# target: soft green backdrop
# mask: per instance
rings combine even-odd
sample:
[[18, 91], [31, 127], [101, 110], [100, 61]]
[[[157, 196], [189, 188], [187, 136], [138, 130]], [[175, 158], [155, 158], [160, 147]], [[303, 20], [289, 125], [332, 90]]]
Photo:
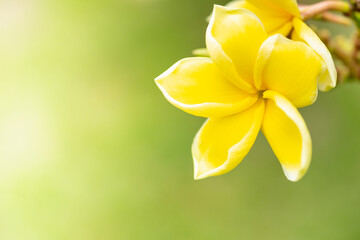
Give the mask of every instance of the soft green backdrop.
[[[87, 0], [2, 0], [0, 7], [0, 240], [50, 240], [205, 239], [283, 240], [360, 239], [360, 84], [347, 84], [320, 96], [314, 105], [301, 110], [313, 137], [313, 162], [307, 175], [297, 184], [286, 180], [280, 166], [265, 139], [260, 135], [252, 150], [239, 167], [224, 176], [194, 182], [190, 148], [193, 137], [204, 120], [184, 113], [168, 104], [154, 84], [153, 79], [181, 58], [190, 56], [192, 49], [204, 46], [205, 18], [211, 11], [214, 1], [204, 0]], [[227, 3], [219, 0], [218, 5]]]

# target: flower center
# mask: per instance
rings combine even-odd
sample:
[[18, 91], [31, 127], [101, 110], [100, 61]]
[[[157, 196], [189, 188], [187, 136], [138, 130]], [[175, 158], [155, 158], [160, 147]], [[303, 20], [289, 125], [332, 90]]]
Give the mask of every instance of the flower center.
[[260, 90], [256, 93], [258, 93], [258, 97], [261, 98], [263, 98], [263, 93], [267, 90]]

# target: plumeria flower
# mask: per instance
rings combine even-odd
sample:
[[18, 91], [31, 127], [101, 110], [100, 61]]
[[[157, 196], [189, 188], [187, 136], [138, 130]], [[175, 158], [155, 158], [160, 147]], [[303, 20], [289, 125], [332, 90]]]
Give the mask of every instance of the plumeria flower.
[[311, 160], [312, 148], [311, 137], [304, 121], [297, 108], [304, 107], [310, 105], [316, 100], [318, 79], [325, 73], [325, 65], [322, 59], [305, 43], [290, 40], [279, 34], [269, 36], [261, 21], [251, 12], [245, 9], [238, 9], [215, 6], [207, 31], [206, 38], [207, 49], [211, 57], [195, 57], [182, 59], [161, 75], [155, 81], [167, 100], [175, 106], [191, 114], [208, 118], [195, 137], [192, 148], [194, 163], [194, 178], [199, 179], [224, 174], [237, 166], [248, 153], [261, 129], [281, 164], [287, 178], [292, 181], [297, 181], [304, 175], [308, 168]]
[[325, 63], [327, 68], [326, 72], [319, 80], [319, 89], [322, 91], [328, 91], [336, 86], [337, 76], [336, 68], [331, 55], [327, 48], [318, 37], [303, 21], [304, 16], [302, 16], [298, 7], [296, 0], [237, 0], [229, 3], [227, 6], [237, 8], [244, 8], [249, 10], [256, 14], [262, 21], [266, 30], [270, 35], [279, 33], [285, 36], [291, 35], [291, 39], [304, 42], [310, 46], [322, 59]]

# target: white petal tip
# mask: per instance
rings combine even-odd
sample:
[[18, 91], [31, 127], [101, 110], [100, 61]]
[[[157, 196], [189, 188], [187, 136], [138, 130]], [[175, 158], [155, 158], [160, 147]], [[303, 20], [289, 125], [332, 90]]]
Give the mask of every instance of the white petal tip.
[[320, 86], [319, 85], [319, 90], [323, 92], [327, 92], [335, 88], [336, 86], [336, 84], [331, 84], [333, 85], [328, 85], [324, 87]]
[[207, 178], [206, 176], [202, 175], [197, 175], [199, 176], [195, 175], [194, 178], [194, 180], [201, 180]]
[[226, 7], [216, 4], [214, 4], [214, 10], [217, 9], [225, 9]]
[[291, 171], [287, 170], [284, 169], [284, 173], [287, 179], [292, 182], [297, 182], [302, 179], [305, 174], [306, 174], [307, 170], [308, 169], [302, 169], [298, 170], [300, 169], [289, 170]]
[[199, 169], [199, 165], [195, 158], [194, 159], [194, 180], [200, 180], [214, 176], [219, 175], [218, 172], [221, 167], [215, 168], [213, 168]]
[[216, 169], [205, 171], [200, 171], [198, 168], [198, 164], [196, 163], [194, 163], [194, 180], [201, 180], [209, 177], [214, 176], [213, 173], [213, 171]]

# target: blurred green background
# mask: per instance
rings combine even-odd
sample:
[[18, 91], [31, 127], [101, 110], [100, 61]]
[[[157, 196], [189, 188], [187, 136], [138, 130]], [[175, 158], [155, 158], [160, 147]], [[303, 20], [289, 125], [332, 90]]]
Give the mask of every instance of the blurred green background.
[[[320, 96], [314, 105], [301, 110], [313, 137], [313, 161], [308, 173], [298, 184], [287, 181], [277, 160], [264, 137], [260, 135], [252, 150], [238, 168], [222, 176], [194, 182], [190, 148], [194, 135], [205, 120], [184, 113], [167, 103], [153, 82], [154, 78], [180, 59], [191, 55], [192, 49], [204, 46], [205, 18], [211, 12], [214, 1], [204, 0], [101, 0], [1, 0], [0, 6], [0, 240], [10, 240], [197, 239], [272, 239], [277, 240], [360, 239], [360, 83], [348, 83]], [[218, 5], [227, 3], [219, 0]]]

